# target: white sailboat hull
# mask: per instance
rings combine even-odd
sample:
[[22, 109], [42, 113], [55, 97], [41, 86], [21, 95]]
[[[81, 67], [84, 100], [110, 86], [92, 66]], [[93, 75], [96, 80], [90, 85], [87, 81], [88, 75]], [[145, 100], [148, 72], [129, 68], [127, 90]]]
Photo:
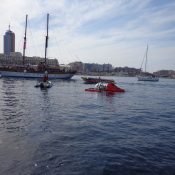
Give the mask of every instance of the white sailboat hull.
[[137, 79], [138, 77], [138, 81], [150, 81], [155, 82], [159, 81], [159, 78], [158, 77], [146, 76], [138, 76]]
[[[43, 73], [37, 73], [25, 72], [9, 71], [0, 71], [1, 78], [2, 77], [7, 77], [22, 78], [41, 78], [43, 77]], [[73, 73], [59, 73], [57, 74], [49, 74], [48, 77], [50, 79], [68, 79], [73, 78], [71, 77], [75, 74]]]

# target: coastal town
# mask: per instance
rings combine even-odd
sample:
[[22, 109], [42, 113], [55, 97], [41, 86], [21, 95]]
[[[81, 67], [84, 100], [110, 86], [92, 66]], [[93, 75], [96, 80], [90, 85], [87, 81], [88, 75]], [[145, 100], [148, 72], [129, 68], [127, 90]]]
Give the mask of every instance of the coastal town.
[[[73, 69], [77, 70], [77, 74], [81, 74], [94, 75], [98, 76], [101, 75], [106, 76], [104, 75], [111, 76], [123, 76], [134, 77], [139, 75], [141, 70], [142, 69], [137, 68], [125, 67], [114, 67], [113, 65], [109, 64], [103, 64], [91, 63], [74, 62], [69, 64], [69, 66]], [[153, 74], [159, 77], [166, 78], [170, 78], [175, 79], [175, 71], [173, 70], [158, 70], [160, 71], [153, 72]]]
[[[56, 58], [53, 59], [47, 59], [48, 66], [49, 65], [54, 66], [59, 65], [60, 69], [63, 70], [63, 69], [66, 70], [72, 69], [70, 70], [75, 70], [78, 72], [75, 74], [84, 75], [104, 76], [123, 76], [134, 77], [139, 75], [140, 73], [140, 69], [138, 68], [133, 68], [125, 66], [126, 67], [115, 67], [111, 64], [107, 64], [89, 63], [84, 63], [79, 61], [70, 63], [66, 65], [60, 64]], [[22, 65], [22, 54], [18, 52], [14, 52], [16, 53], [10, 53], [10, 55], [0, 54], [0, 66], [5, 65], [12, 65], [17, 64]], [[175, 71], [173, 70], [159, 70], [157, 71], [152, 73], [155, 75], [159, 77], [166, 78], [170, 78], [175, 79]], [[36, 57], [26, 57], [26, 60], [27, 64], [36, 65], [37, 65], [45, 59], [40, 57], [34, 56]]]
[[[60, 64], [58, 60], [59, 59], [53, 58], [54, 59], [47, 58], [43, 58], [36, 56], [31, 57], [27, 56], [25, 56], [25, 65], [32, 66], [33, 68], [46, 60], [47, 61], [47, 65], [58, 69], [61, 71], [65, 71], [67, 72], [73, 70], [71, 71], [76, 71], [76, 74], [83, 75], [105, 76], [124, 76], [133, 77], [137, 76], [142, 72], [142, 68], [126, 67], [128, 66], [122, 67], [118, 66], [116, 67], [109, 63], [100, 64], [96, 63], [84, 63], [80, 61], [76, 61], [65, 65], [66, 64]], [[15, 34], [12, 30], [11, 32], [10, 25], [9, 28], [6, 32], [4, 36], [4, 53], [0, 53], [0, 68], [5, 66], [8, 67], [16, 65], [22, 66], [24, 63], [24, 56], [21, 52], [15, 51]], [[173, 70], [159, 70], [155, 72], [152, 74], [158, 77], [169, 78], [175, 79], [175, 71]], [[26, 41], [24, 41], [24, 49], [26, 46]]]

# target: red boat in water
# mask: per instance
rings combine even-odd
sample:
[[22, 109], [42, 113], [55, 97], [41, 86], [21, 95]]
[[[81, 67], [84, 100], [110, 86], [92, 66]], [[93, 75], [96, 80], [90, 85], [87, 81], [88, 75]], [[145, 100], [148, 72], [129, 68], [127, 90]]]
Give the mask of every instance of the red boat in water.
[[81, 77], [84, 81], [86, 84], [95, 84], [100, 82], [109, 83], [115, 83], [115, 81], [111, 79], [105, 79], [98, 77]]
[[101, 83], [97, 83], [95, 86], [95, 88], [91, 88], [85, 89], [85, 91], [94, 92], [112, 92], [110, 93], [119, 92], [125, 92], [125, 90], [121, 88], [120, 88], [113, 83], [105, 83], [99, 82]]

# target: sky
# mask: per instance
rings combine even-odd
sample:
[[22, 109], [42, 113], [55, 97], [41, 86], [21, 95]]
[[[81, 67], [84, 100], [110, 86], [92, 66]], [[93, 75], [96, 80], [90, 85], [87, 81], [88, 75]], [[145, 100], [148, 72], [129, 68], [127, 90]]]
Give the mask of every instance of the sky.
[[168, 69], [175, 70], [175, 0], [146, 0], [142, 1], [138, 0], [12, 0], [1, 0], [0, 9], [0, 53], [3, 53], [3, 35], [8, 29], [9, 23], [16, 38], [16, 51], [22, 52], [24, 32], [26, 14], [28, 14], [27, 43], [26, 54], [28, 56], [37, 56], [44, 57], [44, 50], [46, 30], [46, 17], [49, 12], [49, 35], [48, 58], [57, 58], [60, 64], [67, 64], [76, 61], [81, 61], [84, 63], [96, 63], [100, 64], [109, 63], [116, 67], [122, 67], [127, 66], [129, 67], [140, 68], [148, 44], [148, 57], [147, 70], [151, 72], [157, 71], [163, 69]]

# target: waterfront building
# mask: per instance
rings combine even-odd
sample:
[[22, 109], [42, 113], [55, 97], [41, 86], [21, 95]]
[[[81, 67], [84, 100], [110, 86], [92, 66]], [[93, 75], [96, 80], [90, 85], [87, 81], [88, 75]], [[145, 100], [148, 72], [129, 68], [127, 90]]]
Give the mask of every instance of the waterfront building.
[[69, 64], [72, 69], [77, 71], [77, 73], [82, 73], [83, 72], [83, 68], [84, 64], [82, 62], [78, 61], [70, 63]]
[[[12, 53], [8, 54], [10, 55], [4, 54], [0, 54], [0, 66], [6, 66], [19, 65], [23, 65], [23, 58], [21, 53], [19, 52], [16, 52]], [[38, 57], [34, 56], [36, 57], [25, 57], [25, 64], [28, 65], [37, 65], [41, 63], [42, 62], [44, 62], [44, 58]], [[58, 66], [59, 64], [57, 59], [55, 58], [53, 59], [47, 59], [47, 64], [51, 66]]]
[[15, 52], [15, 33], [10, 30], [10, 24], [9, 26], [9, 30], [7, 30], [4, 36], [4, 54], [9, 55], [10, 55], [11, 52]]

